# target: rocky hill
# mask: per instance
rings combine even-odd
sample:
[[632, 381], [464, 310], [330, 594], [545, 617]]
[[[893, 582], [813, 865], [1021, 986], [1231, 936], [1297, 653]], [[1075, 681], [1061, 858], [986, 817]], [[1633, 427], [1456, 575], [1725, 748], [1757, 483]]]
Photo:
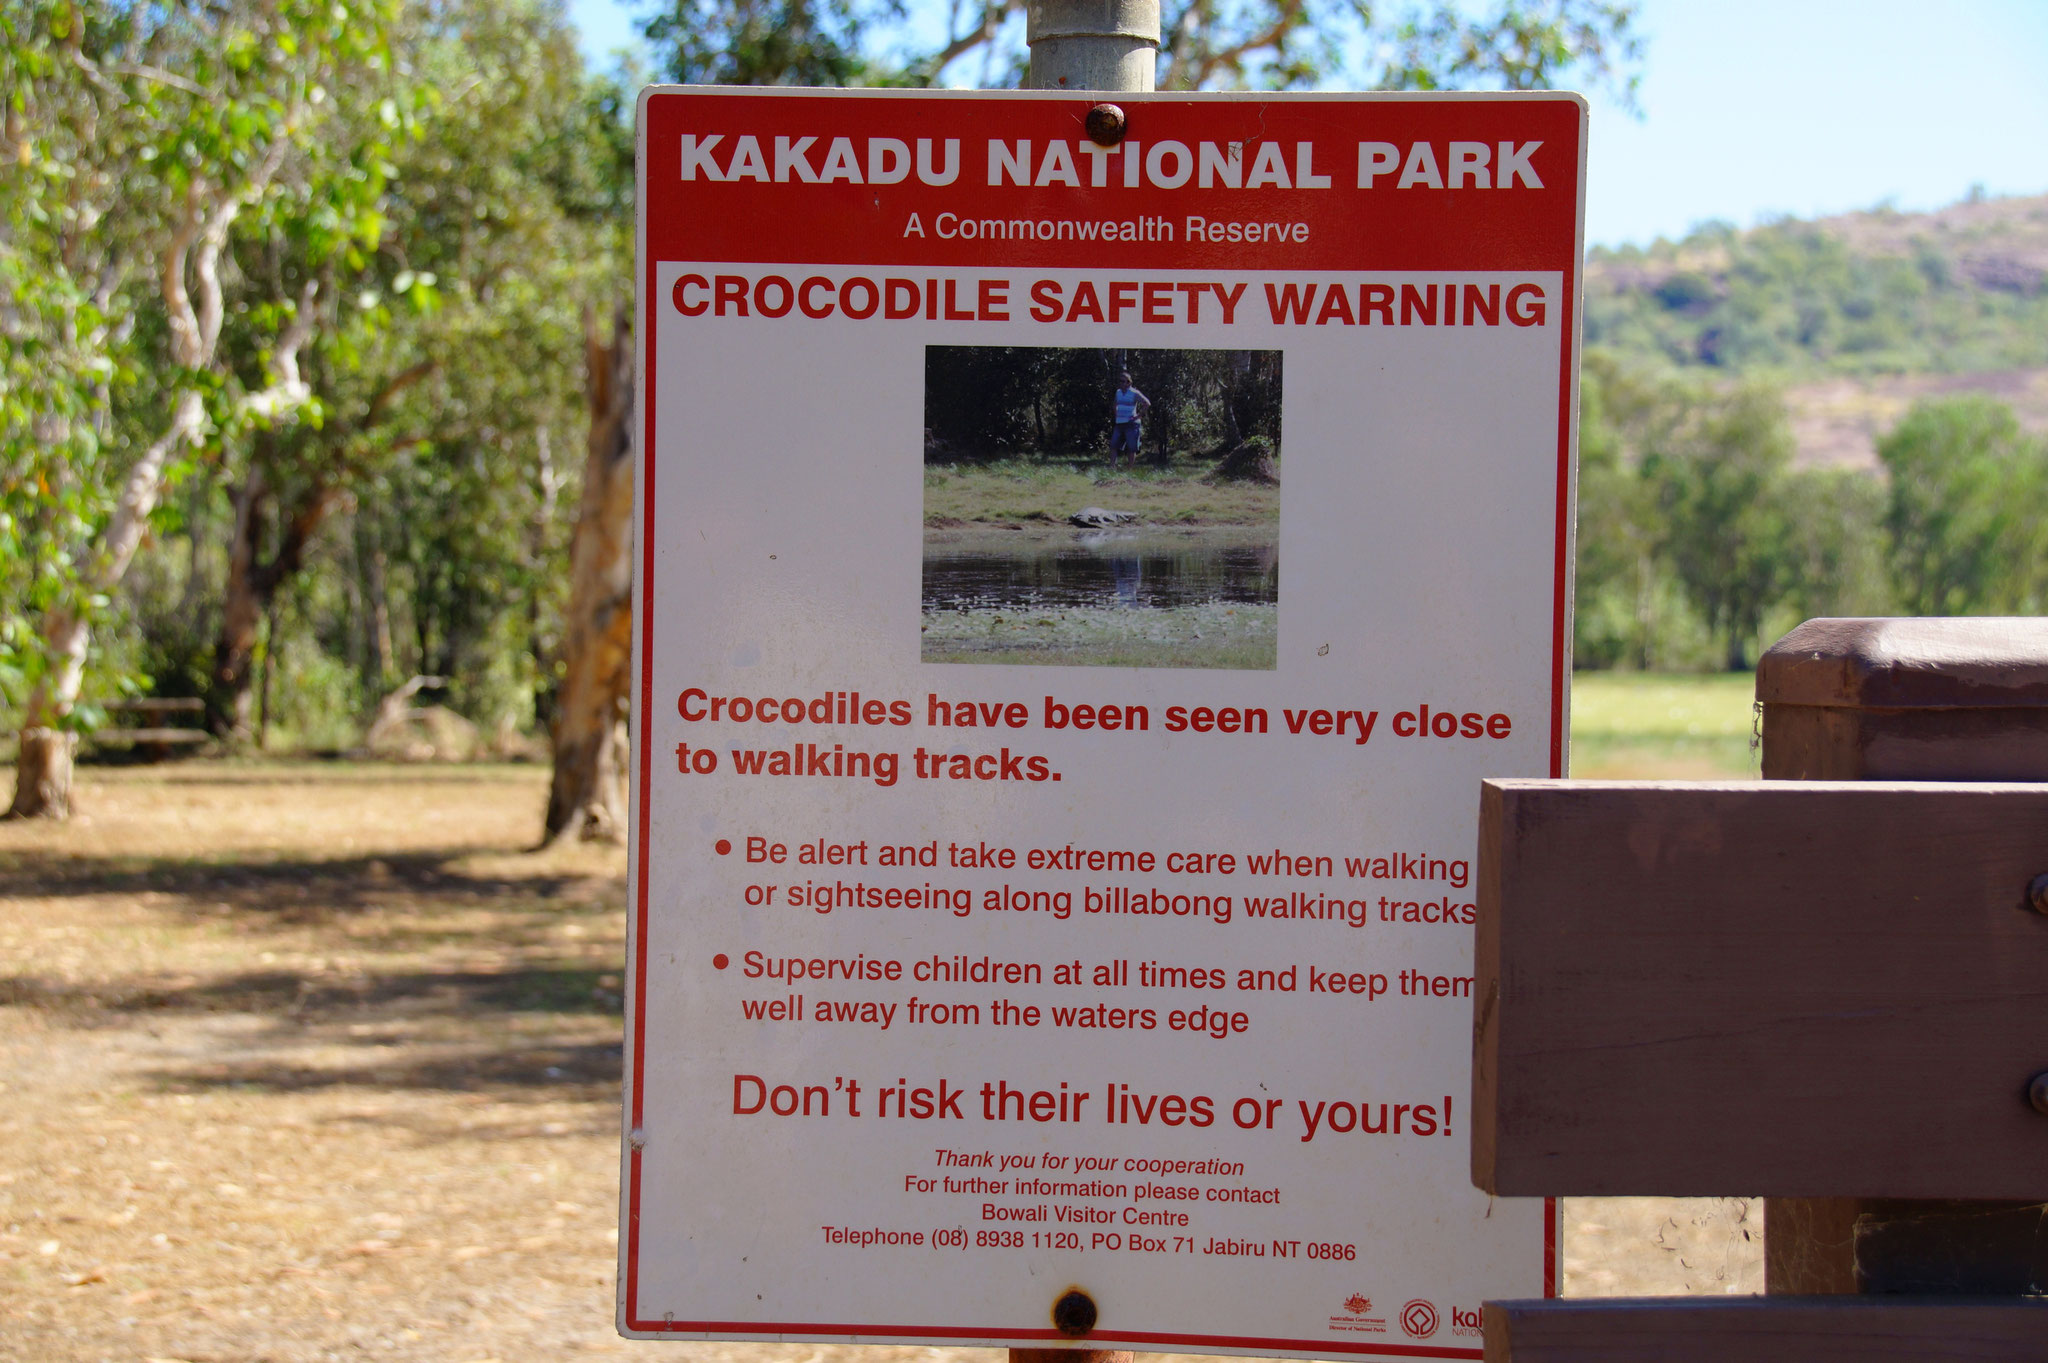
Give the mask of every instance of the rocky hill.
[[2048, 430], [2048, 195], [1966, 201], [1932, 213], [1910, 214], [1883, 209], [1809, 221], [1785, 220], [1747, 231], [1711, 224], [1676, 242], [1591, 252], [1586, 266], [1586, 342], [1624, 355], [1698, 372], [1769, 379], [1784, 386], [1803, 464], [1861, 466], [1875, 463], [1874, 443], [1918, 398], [1956, 392], [1988, 392], [2009, 403], [2031, 429]]

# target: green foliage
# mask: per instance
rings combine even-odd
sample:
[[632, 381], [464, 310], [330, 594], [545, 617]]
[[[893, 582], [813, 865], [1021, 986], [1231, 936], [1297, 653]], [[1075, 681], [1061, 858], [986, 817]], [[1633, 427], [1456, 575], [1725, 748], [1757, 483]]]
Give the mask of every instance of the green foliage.
[[[1761, 408], [1728, 427], [1728, 406], [1746, 391], [1767, 406], [1758, 383], [1824, 375], [1983, 371], [2048, 364], [2048, 280], [2033, 262], [2043, 238], [2025, 203], [2003, 205], [1980, 199], [1919, 220], [1879, 211], [1829, 223], [1780, 222], [1747, 232], [1709, 223], [1678, 242], [1590, 253], [1586, 300], [1587, 376], [1581, 474], [1578, 641], [1581, 665], [1670, 666], [1691, 648], [1682, 641], [1701, 628], [1719, 634], [1728, 659], [1805, 617], [1848, 614], [2036, 611], [2048, 603], [2048, 539], [2034, 510], [2048, 491], [2048, 456], [2005, 406], [1981, 396], [1921, 404], [1879, 443], [1882, 477], [1860, 470], [1770, 467]], [[1645, 414], [1694, 407], [1695, 455], [1675, 462], [1664, 451], [1687, 422]], [[1631, 414], [1616, 406], [1652, 395]]]
[[[1161, 17], [1159, 89], [1304, 88], [1328, 81], [1381, 89], [1549, 88], [1566, 80], [1609, 86], [1632, 100], [1643, 46], [1634, 29], [1634, 0], [1508, 0], [1484, 15], [1447, 0], [1396, 12], [1348, 0], [1166, 0]], [[1020, 84], [1028, 64], [1023, 42], [1024, 0], [986, 0], [951, 7], [945, 39], [934, 47], [920, 43], [903, 0], [665, 0], [643, 25], [669, 78], [683, 82], [746, 85], [936, 85], [960, 82], [996, 87]]]
[[1874, 245], [1857, 245], [1842, 230], [1790, 220], [1739, 234], [1724, 224], [1708, 224], [1678, 242], [1588, 253], [1585, 340], [1645, 361], [1734, 372], [1833, 373], [1957, 372], [2048, 364], [2048, 292], [2038, 271], [2021, 263], [2030, 252], [2015, 246], [2006, 260], [1996, 236], [1928, 230], [1900, 243], [1879, 216]]
[[864, 5], [855, 0], [676, 0], [676, 4], [653, 15], [644, 26], [648, 38], [664, 54], [668, 75], [679, 82], [697, 84], [754, 85], [851, 86], [891, 83], [887, 69], [878, 69], [862, 52], [864, 37], [874, 27], [905, 20], [907, 12], [900, 0]]
[[1382, 32], [1387, 34], [1374, 58], [1380, 67], [1376, 88], [1422, 90], [1488, 88], [1531, 90], [1552, 88], [1568, 73], [1583, 84], [1613, 86], [1632, 105], [1639, 78], [1634, 69], [1642, 54], [1642, 42], [1634, 30], [1635, 5], [1619, 0], [1539, 0], [1535, 3], [1507, 3], [1490, 15], [1474, 17], [1467, 6], [1440, 0], [1428, 12], [1412, 12], [1383, 31], [1369, 5], [1354, 8], [1369, 41]]
[[[0, 78], [5, 81], [9, 154], [19, 172], [0, 184], [0, 357], [10, 398], [0, 416], [0, 494], [7, 499], [7, 532], [0, 536], [0, 579], [10, 586], [0, 622], [0, 690], [13, 702], [76, 655], [49, 650], [72, 623], [105, 624], [134, 542], [108, 532], [122, 522], [167, 531], [176, 517], [153, 504], [217, 451], [198, 437], [229, 437], [248, 415], [234, 370], [215, 362], [215, 338], [224, 324], [276, 339], [296, 316], [283, 300], [226, 317], [218, 306], [216, 259], [229, 229], [241, 223], [299, 237], [316, 260], [356, 258], [374, 245], [377, 221], [366, 209], [387, 173], [375, 146], [336, 140], [339, 89], [390, 85], [389, 0], [348, 8], [302, 0], [243, 5], [81, 6], [39, 2], [11, 8], [0, 25]], [[36, 721], [79, 724], [65, 680], [58, 681]], [[88, 686], [123, 687], [135, 677], [88, 678]], [[405, 122], [387, 107], [387, 133]]]
[[[629, 90], [585, 75], [572, 34], [548, 0], [384, 0], [349, 6], [251, 2], [147, 8], [44, 3], [0, 14], [9, 157], [28, 172], [0, 177], [0, 696], [15, 705], [46, 665], [35, 631], [54, 608], [92, 612], [99, 629], [87, 695], [151, 684], [165, 695], [203, 695], [214, 687], [231, 559], [241, 546], [263, 587], [251, 675], [269, 674], [274, 727], [319, 742], [340, 741], [391, 686], [420, 670], [456, 678], [434, 697], [485, 723], [529, 724], [547, 699], [583, 434], [582, 309], [607, 306], [630, 247], [632, 148]], [[137, 570], [119, 590], [86, 593], [122, 483], [186, 389], [202, 393], [207, 414], [198, 439], [174, 447]], [[219, 344], [196, 369], [177, 361], [180, 318], [159, 291], [159, 262], [191, 203], [221, 212]]]
[[1752, 649], [1805, 618], [1840, 615], [2037, 613], [2048, 606], [2048, 522], [2037, 511], [2048, 499], [2048, 441], [2024, 433], [2008, 406], [1979, 395], [1918, 404], [1878, 445], [1886, 477], [1852, 469], [1792, 468], [1782, 410], [1772, 390], [1752, 383], [1720, 386], [1627, 365], [1610, 353], [1592, 352], [1583, 372], [1575, 646], [1578, 666], [1651, 669], [1720, 664], [1742, 668]]
[[[1861, 469], [1814, 468], [1791, 470], [1774, 494], [1796, 517], [1797, 530], [1786, 547], [1786, 593], [1779, 605], [1790, 612], [1782, 627], [1810, 618], [1887, 614], [1896, 607], [1885, 538], [1878, 531], [1884, 520], [1887, 494], [1881, 481]], [[1770, 628], [1766, 637], [1783, 631]]]
[[1739, 669], [1768, 609], [1788, 589], [1787, 562], [1795, 530], [1782, 488], [1793, 448], [1781, 404], [1774, 393], [1746, 385], [1724, 394], [1697, 390], [1679, 396], [1674, 410], [1646, 444], [1639, 472], [1652, 489], [1662, 523], [1658, 548], [1712, 632], [1726, 639], [1728, 666]]
[[1579, 665], [1651, 669], [1693, 665], [1745, 667], [1750, 653], [1788, 609], [1807, 614], [1876, 613], [1888, 600], [1879, 529], [1883, 493], [1867, 475], [1843, 471], [1794, 470], [1783, 407], [1774, 390], [1753, 383], [1724, 387], [1627, 366], [1610, 354], [1592, 353], [1582, 375], [1580, 504], [1575, 642]]
[[1040, 457], [1092, 457], [1106, 452], [1118, 375], [1126, 370], [1153, 405], [1142, 420], [1148, 457], [1159, 463], [1222, 452], [1254, 436], [1266, 438], [1278, 454], [1281, 404], [1281, 352], [1269, 351], [934, 346], [926, 349], [927, 462], [981, 461], [1029, 454]]
[[2048, 520], [2040, 513], [2048, 494], [2048, 442], [2023, 434], [2010, 408], [1989, 398], [1975, 395], [1919, 403], [1879, 445], [1879, 454], [1890, 479], [1885, 521], [1902, 604], [1914, 614], [2038, 613], [2048, 592]]

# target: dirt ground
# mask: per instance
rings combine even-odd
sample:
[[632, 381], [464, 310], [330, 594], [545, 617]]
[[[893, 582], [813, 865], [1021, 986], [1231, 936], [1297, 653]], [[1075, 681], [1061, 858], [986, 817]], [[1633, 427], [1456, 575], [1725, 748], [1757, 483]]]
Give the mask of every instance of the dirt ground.
[[[636, 1347], [709, 1363], [915, 1363], [982, 1351], [683, 1344], [629, 1346], [612, 1331], [624, 858], [596, 847], [532, 854], [546, 776], [539, 768], [196, 764], [83, 771], [80, 816], [68, 825], [0, 824], [0, 1358], [55, 1363], [288, 1363], [327, 1359], [505, 1363], [624, 1355]], [[1608, 1199], [1567, 1204], [1567, 1292], [1601, 1294], [1760, 1291], [1761, 1211], [1756, 1203]]]

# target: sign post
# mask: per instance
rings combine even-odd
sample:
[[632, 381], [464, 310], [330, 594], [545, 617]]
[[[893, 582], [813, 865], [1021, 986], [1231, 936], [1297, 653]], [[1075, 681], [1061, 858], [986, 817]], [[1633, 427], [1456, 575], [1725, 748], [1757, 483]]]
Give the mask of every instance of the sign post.
[[[1043, 0], [1027, 6], [1027, 41], [1031, 52], [1026, 87], [1043, 90], [1150, 92], [1154, 88], [1159, 32], [1159, 0], [1117, 0], [1106, 5], [1097, 0]], [[1012, 1349], [1009, 1363], [1133, 1363], [1131, 1351]], [[1107, 147], [1121, 141], [1124, 127], [1122, 110], [1113, 105], [1100, 105], [1083, 118], [1091, 142]], [[1081, 1307], [1078, 1299], [1068, 1303], [1070, 1314]], [[1068, 1328], [1082, 1323], [1075, 1316]]]
[[1467, 1182], [1475, 777], [1559, 772], [1564, 749], [1583, 106], [1571, 96], [1119, 96], [1127, 121], [1106, 143], [1085, 95], [651, 90], [641, 104], [641, 518], [636, 630], [636, 785], [620, 1324], [632, 1336], [934, 1342], [1284, 1354], [1479, 1357], [1481, 1298], [1555, 1290], [1555, 1209], [1480, 1195]]

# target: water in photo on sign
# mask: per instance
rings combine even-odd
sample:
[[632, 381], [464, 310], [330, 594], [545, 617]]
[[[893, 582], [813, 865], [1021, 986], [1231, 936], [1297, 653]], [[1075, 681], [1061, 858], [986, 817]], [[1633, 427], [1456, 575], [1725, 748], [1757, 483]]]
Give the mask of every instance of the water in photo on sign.
[[921, 660], [930, 662], [1269, 669], [1275, 666], [1278, 617], [1282, 359], [1280, 351], [1170, 349], [930, 346], [926, 350]]

